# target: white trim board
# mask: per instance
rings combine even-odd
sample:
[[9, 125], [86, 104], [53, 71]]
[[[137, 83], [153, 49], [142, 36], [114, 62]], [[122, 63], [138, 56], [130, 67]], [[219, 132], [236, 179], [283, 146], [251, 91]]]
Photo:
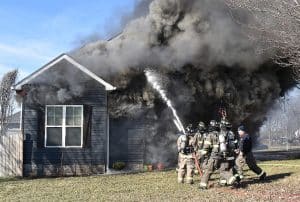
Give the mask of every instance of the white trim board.
[[86, 74], [91, 77], [104, 86], [107, 91], [111, 91], [116, 89], [116, 87], [115, 87], [96, 75], [96, 74], [92, 72], [84, 66], [80, 64], [67, 54], [62, 54], [47, 64], [30, 75], [22, 80], [13, 87], [14, 90], [21, 90], [21, 89], [23, 85], [28, 83], [33, 79], [52, 67], [56, 64], [60, 62], [64, 59], [75, 66], [75, 67], [79, 69]]

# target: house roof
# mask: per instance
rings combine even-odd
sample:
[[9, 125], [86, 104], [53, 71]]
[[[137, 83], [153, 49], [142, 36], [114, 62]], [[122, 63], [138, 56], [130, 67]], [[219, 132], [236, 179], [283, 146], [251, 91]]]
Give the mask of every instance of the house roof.
[[16, 90], [21, 90], [21, 89], [23, 85], [28, 83], [33, 79], [41, 74], [45, 71], [51, 68], [56, 64], [62, 61], [63, 60], [65, 60], [72, 64], [84, 73], [91, 77], [104, 86], [107, 91], [111, 91], [116, 89], [117, 88], [105, 81], [87, 68], [79, 63], [74, 59], [70, 56], [64, 53], [60, 55], [30, 75], [26, 77], [22, 80], [13, 86], [13, 89]]

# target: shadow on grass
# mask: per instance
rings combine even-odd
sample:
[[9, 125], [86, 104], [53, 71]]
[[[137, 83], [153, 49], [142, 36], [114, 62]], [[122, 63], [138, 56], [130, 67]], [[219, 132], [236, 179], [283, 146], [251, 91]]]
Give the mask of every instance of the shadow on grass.
[[7, 182], [22, 181], [29, 181], [41, 179], [57, 179], [62, 177], [30, 177], [26, 176], [28, 177], [0, 177], [0, 184], [3, 183]]
[[18, 181], [23, 179], [20, 177], [0, 177], [0, 183], [9, 182], [14, 181]]
[[253, 184], [258, 184], [258, 183], [262, 184], [271, 183], [278, 180], [282, 179], [286, 177], [288, 177], [292, 174], [294, 173], [292, 172], [289, 172], [285, 173], [275, 174], [267, 176], [265, 180], [260, 180], [257, 178], [249, 178], [241, 182], [237, 187], [238, 188], [245, 188], [250, 185]]

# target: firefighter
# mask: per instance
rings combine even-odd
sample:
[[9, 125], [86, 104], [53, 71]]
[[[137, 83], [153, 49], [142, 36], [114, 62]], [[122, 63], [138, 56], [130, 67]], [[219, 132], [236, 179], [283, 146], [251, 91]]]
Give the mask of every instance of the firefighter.
[[182, 135], [178, 138], [177, 142], [178, 152], [178, 183], [184, 183], [184, 177], [187, 184], [193, 184], [193, 177], [194, 167], [195, 167], [193, 155], [195, 144], [195, 140], [194, 136], [195, 134], [192, 128], [192, 124], [189, 124], [186, 129], [186, 135]]
[[208, 130], [208, 133], [204, 141], [203, 150], [206, 154], [207, 158], [206, 157], [203, 163], [203, 167], [204, 171], [202, 177], [201, 176], [200, 187], [202, 189], [207, 189], [208, 187], [208, 182], [211, 175], [218, 167], [219, 161], [219, 134], [219, 130], [217, 122], [215, 120], [211, 120], [210, 123]]
[[239, 154], [238, 155], [235, 162], [237, 170], [237, 177], [240, 179], [244, 178], [243, 173], [243, 167], [244, 167], [246, 163], [250, 169], [255, 173], [257, 174], [260, 180], [265, 180], [266, 176], [266, 172], [261, 169], [261, 168], [257, 166], [256, 161], [253, 155], [252, 150], [252, 141], [250, 135], [246, 133], [245, 127], [242, 125], [238, 128], [238, 132], [240, 139], [238, 144], [239, 148], [235, 151]]
[[206, 156], [206, 152], [203, 148], [205, 139], [207, 135], [206, 127], [204, 122], [200, 121], [198, 125], [197, 130], [195, 135], [196, 145], [195, 149], [196, 153], [196, 157], [197, 157], [199, 164], [200, 162], [200, 166], [202, 169], [202, 164]]
[[236, 180], [236, 176], [234, 174], [235, 156], [235, 152], [237, 148], [237, 144], [238, 142], [237, 138], [233, 132], [231, 130], [232, 127], [230, 123], [226, 120], [222, 120], [220, 128], [221, 128], [221, 130], [219, 134], [220, 154], [220, 166], [219, 170], [220, 174], [220, 185], [224, 186], [227, 185], [233, 185]]

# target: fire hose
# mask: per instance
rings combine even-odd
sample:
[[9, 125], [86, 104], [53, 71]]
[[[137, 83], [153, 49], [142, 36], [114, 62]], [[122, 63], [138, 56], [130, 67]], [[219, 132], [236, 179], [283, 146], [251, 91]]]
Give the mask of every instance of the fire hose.
[[197, 156], [195, 151], [193, 154], [193, 159], [194, 157], [195, 164], [200, 176], [200, 178], [203, 174], [201, 170], [201, 169]]

